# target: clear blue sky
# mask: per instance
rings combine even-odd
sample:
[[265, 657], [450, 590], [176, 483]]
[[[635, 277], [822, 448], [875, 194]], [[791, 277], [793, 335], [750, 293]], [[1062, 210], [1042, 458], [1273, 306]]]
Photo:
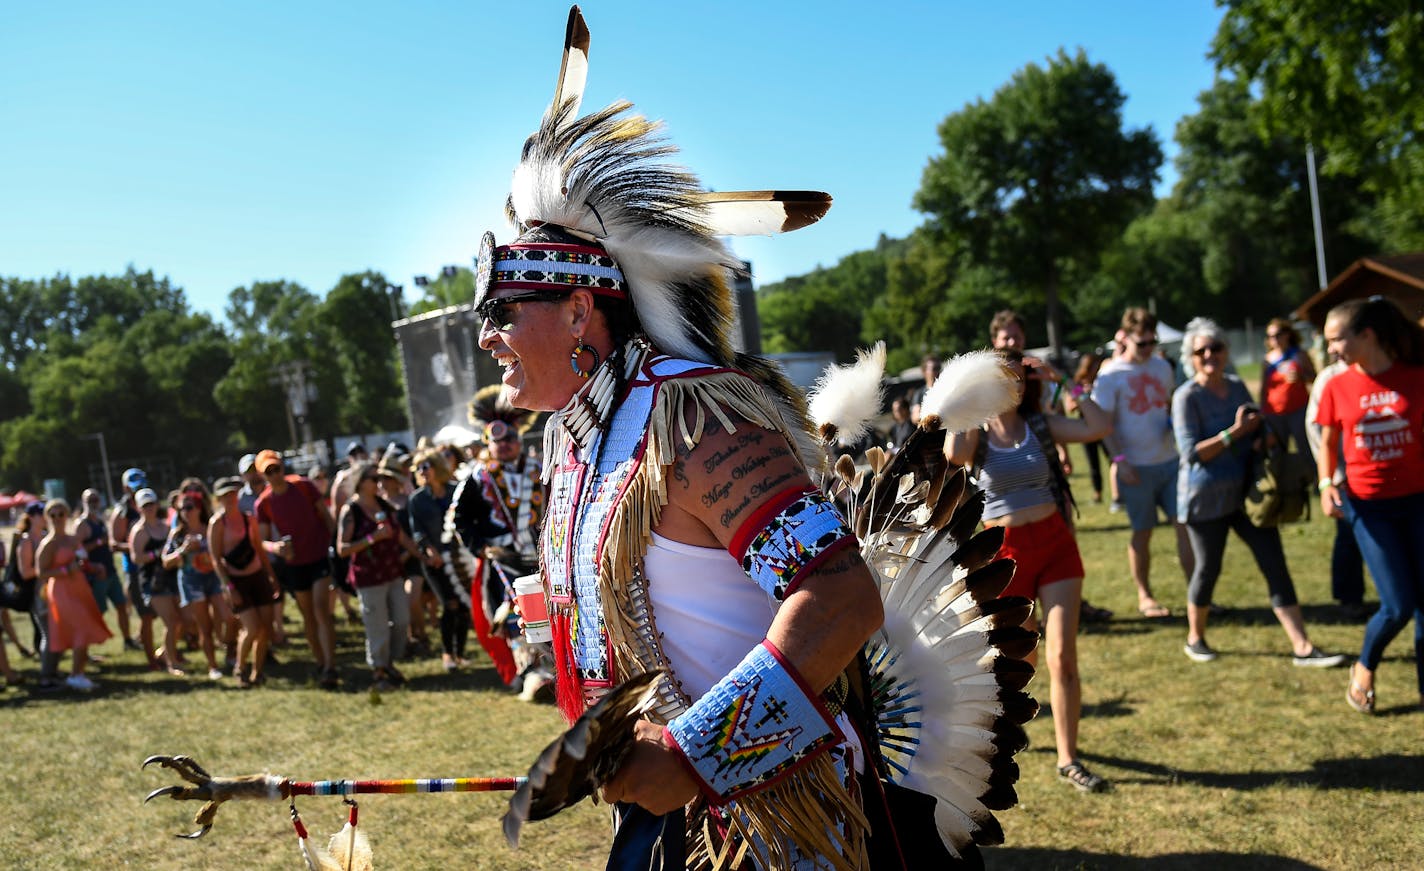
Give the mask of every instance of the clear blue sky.
[[[324, 295], [344, 273], [374, 268], [415, 295], [411, 277], [451, 264], [469, 265], [484, 229], [509, 237], [501, 210], [517, 151], [552, 95], [568, 5], [560, 2], [258, 3], [133, 2], [5, 3], [0, 8], [0, 275], [36, 278], [152, 269], [185, 289], [195, 307], [221, 314], [229, 290], [256, 280], [290, 279]], [[623, 97], [666, 124], [686, 163], [712, 188], [814, 188], [832, 192], [837, 204], [819, 225], [790, 235], [734, 242], [762, 283], [802, 273], [873, 245], [880, 232], [902, 237], [923, 220], [909, 205], [926, 162], [939, 148], [935, 127], [948, 114], [1000, 87], [1022, 65], [1077, 46], [1114, 71], [1126, 96], [1126, 124], [1152, 127], [1171, 156], [1173, 128], [1212, 80], [1206, 49], [1221, 15], [1210, 0], [1147, 2], [826, 2], [614, 3], [591, 0], [582, 6], [592, 34], [586, 110]], [[1169, 163], [1159, 192], [1173, 179]]]

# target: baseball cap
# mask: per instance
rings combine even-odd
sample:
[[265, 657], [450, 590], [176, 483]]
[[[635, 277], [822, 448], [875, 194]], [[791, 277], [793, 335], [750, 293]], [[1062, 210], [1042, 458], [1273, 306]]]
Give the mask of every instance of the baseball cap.
[[255, 465], [259, 472], [264, 473], [274, 465], [282, 466], [282, 457], [275, 451], [270, 449], [266, 449], [259, 452], [256, 456], [255, 461]]
[[249, 452], [241, 457], [238, 464], [238, 473], [244, 475], [253, 467], [257, 459], [257, 455]]
[[146, 487], [148, 484], [145, 473], [141, 469], [135, 468], [129, 468], [123, 472], [122, 478], [122, 482], [125, 487], [131, 490], [137, 490]]
[[213, 491], [214, 495], [219, 497], [231, 492], [235, 492], [241, 490], [244, 485], [241, 479], [236, 477], [224, 477], [216, 480], [213, 485]]
[[146, 487], [137, 491], [135, 495], [135, 503], [140, 507], [159, 502], [159, 498], [154, 490]]
[[38, 515], [44, 513], [44, 502], [36, 500], [26, 504], [23, 512], [28, 515]]
[[353, 441], [348, 444], [346, 451], [346, 456], [351, 456], [358, 453], [368, 454], [367, 448], [360, 441]]

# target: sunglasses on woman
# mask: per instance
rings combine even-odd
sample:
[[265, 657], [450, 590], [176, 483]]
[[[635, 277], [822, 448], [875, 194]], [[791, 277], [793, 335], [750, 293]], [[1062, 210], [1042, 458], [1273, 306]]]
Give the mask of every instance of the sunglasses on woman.
[[487, 299], [475, 308], [475, 312], [481, 323], [488, 323], [497, 331], [510, 331], [514, 326], [513, 314], [509, 308], [513, 303], [559, 301], [567, 298], [566, 294], [549, 291], [533, 291], [494, 299]]
[[1200, 357], [1204, 356], [1209, 352], [1215, 355], [1221, 354], [1225, 349], [1224, 343], [1220, 342], [1214, 342], [1193, 351], [1194, 356]]

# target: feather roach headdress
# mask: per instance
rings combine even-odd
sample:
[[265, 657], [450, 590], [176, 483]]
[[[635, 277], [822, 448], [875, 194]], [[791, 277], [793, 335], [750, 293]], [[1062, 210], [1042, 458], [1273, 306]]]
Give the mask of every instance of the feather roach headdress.
[[585, 117], [578, 117], [588, 66], [589, 33], [578, 6], [570, 10], [562, 64], [552, 102], [535, 133], [525, 142], [505, 211], [520, 236], [511, 244], [497, 245], [492, 234], [484, 235], [476, 268], [475, 305], [479, 307], [493, 290], [509, 288], [517, 293], [566, 293], [581, 286], [599, 296], [629, 302], [636, 326], [658, 350], [675, 356], [743, 370], [780, 397], [790, 430], [810, 432], [803, 399], [772, 363], [735, 351], [732, 341], [734, 296], [730, 279], [743, 265], [717, 237], [725, 235], [766, 235], [798, 229], [819, 220], [830, 208], [831, 196], [815, 191], [774, 191], [706, 192], [693, 174], [667, 161], [677, 150], [660, 135], [661, 125], [633, 112], [631, 103], [620, 101]]
[[522, 436], [530, 429], [538, 416], [537, 412], [515, 408], [509, 401], [503, 385], [495, 384], [479, 389], [469, 405], [468, 416], [471, 423], [478, 428], [482, 439], [488, 442], [502, 437], [509, 429]]

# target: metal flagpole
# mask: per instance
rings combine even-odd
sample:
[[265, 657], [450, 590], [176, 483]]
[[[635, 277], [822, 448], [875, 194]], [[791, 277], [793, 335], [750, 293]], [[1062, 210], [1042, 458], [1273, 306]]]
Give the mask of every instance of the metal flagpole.
[[1308, 180], [1313, 222], [1315, 247], [1319, 280], [1319, 286], [1322, 290], [1327, 284], [1327, 271], [1323, 241], [1323, 235], [1321, 214], [1316, 176], [1316, 171], [1313, 144], [1308, 143], [1306, 152], [1308, 175]]

